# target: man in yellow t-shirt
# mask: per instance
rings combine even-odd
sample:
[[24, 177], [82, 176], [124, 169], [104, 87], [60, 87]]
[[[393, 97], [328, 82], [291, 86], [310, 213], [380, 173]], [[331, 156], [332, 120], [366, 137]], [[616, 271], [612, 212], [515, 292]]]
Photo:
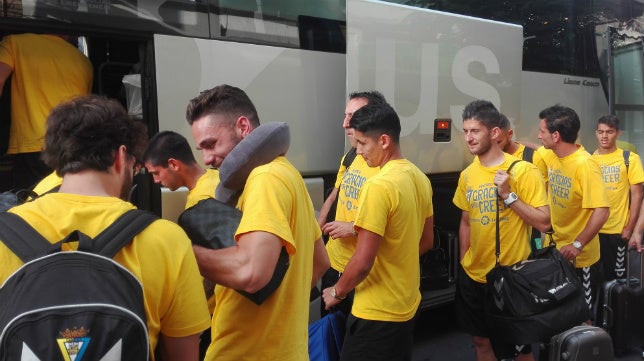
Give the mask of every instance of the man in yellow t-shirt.
[[183, 186], [187, 187], [189, 191], [185, 208], [187, 209], [203, 199], [215, 197], [215, 189], [219, 183], [219, 172], [215, 169], [205, 169], [197, 163], [187, 140], [181, 135], [172, 131], [162, 131], [151, 138], [143, 157], [143, 161], [148, 172], [152, 175], [154, 182], [174, 191]]
[[[47, 194], [10, 210], [32, 225], [51, 243], [57, 242], [77, 229], [90, 237], [95, 237], [125, 212], [136, 207], [123, 199], [129, 192], [132, 185], [133, 169], [142, 153], [147, 139], [145, 127], [128, 116], [124, 108], [116, 101], [96, 96], [75, 99], [57, 106], [49, 116], [43, 156], [46, 163], [64, 177], [59, 191]], [[152, 360], [158, 344], [165, 360], [198, 360], [198, 336], [209, 324], [209, 317], [201, 279], [189, 239], [177, 225], [165, 220], [156, 220], [117, 253], [113, 259], [132, 272], [142, 284]], [[22, 261], [0, 242], [0, 283], [4, 282], [10, 274], [22, 265]], [[77, 247], [69, 243], [63, 250], [68, 250]]]
[[13, 167], [11, 172], [12, 182], [11, 189], [30, 188], [52, 171], [40, 159], [40, 153], [43, 148], [45, 129], [45, 121], [51, 109], [60, 103], [76, 96], [89, 94], [92, 88], [93, 70], [91, 63], [72, 43], [77, 38], [60, 35], [34, 34], [6, 35], [0, 43], [0, 96], [5, 82], [11, 75], [11, 123], [7, 153], [12, 161]]
[[[329, 266], [320, 229], [316, 222], [313, 206], [302, 178], [296, 168], [283, 155], [251, 170], [238, 202], [243, 217], [235, 234], [236, 246], [215, 250], [194, 246], [195, 254], [202, 274], [217, 285], [215, 289], [216, 303], [212, 321], [212, 341], [206, 353], [205, 360], [270, 360], [299, 361], [308, 359], [308, 315], [310, 290]], [[186, 113], [197, 147], [201, 150], [206, 164], [217, 168], [236, 146], [259, 126], [259, 118], [252, 102], [243, 90], [229, 85], [221, 85], [201, 93], [189, 103]], [[288, 252], [290, 265], [278, 288], [259, 306], [241, 294], [237, 290], [253, 293], [263, 288], [270, 281], [283, 246]]]
[[619, 129], [619, 118], [613, 115], [605, 115], [598, 119], [596, 134], [599, 146], [592, 156], [600, 166], [610, 205], [610, 216], [599, 232], [600, 251], [605, 281], [625, 277], [627, 242], [631, 238], [639, 213], [642, 202], [642, 182], [644, 182], [644, 173], [640, 158], [636, 153], [626, 152], [617, 146], [616, 142], [621, 133]]
[[565, 258], [574, 262], [580, 280], [589, 280], [583, 282], [587, 302], [590, 310], [595, 311], [602, 278], [602, 269], [600, 261], [600, 247], [598, 233], [609, 216], [609, 202], [599, 165], [581, 145], [575, 143], [580, 127], [580, 121], [575, 111], [567, 106], [555, 105], [541, 111], [538, 136], [545, 149], [539, 148], [538, 152], [542, 155], [542, 171], [548, 178], [548, 193], [550, 204], [552, 225], [554, 232], [553, 237], [557, 247]]
[[[495, 266], [497, 207], [500, 232], [500, 249], [499, 264], [511, 265], [527, 258], [530, 252], [530, 237], [533, 226], [543, 232], [550, 227], [550, 215], [545, 186], [537, 168], [529, 162], [521, 161], [516, 163], [508, 174], [509, 167], [519, 159], [502, 151], [498, 141], [503, 134], [502, 129], [504, 125], [496, 108], [490, 101], [476, 100], [467, 105], [463, 112], [463, 132], [470, 152], [476, 156], [471, 164], [461, 172], [453, 201], [462, 211], [459, 233], [461, 267], [457, 281], [456, 305], [460, 329], [472, 335], [477, 361], [499, 359], [534, 360], [529, 345], [510, 345], [495, 336], [486, 322], [486, 309], [483, 301], [486, 293], [486, 275]], [[490, 339], [495, 340], [494, 351]]]
[[[384, 96], [376, 91], [351, 93], [345, 108], [343, 126], [352, 147], [343, 157], [338, 172], [334, 188], [322, 207], [318, 216], [318, 221], [323, 233], [329, 235], [326, 247], [331, 266], [323, 276], [321, 284], [322, 289], [332, 286], [337, 282], [348, 261], [354, 253], [355, 232], [353, 226], [358, 208], [358, 200], [361, 188], [368, 179], [379, 171], [378, 167], [369, 167], [360, 155], [355, 154], [355, 139], [353, 138], [354, 130], [349, 127], [349, 122], [354, 112], [366, 104], [381, 103], [385, 102]], [[345, 299], [333, 309], [344, 311], [346, 316], [350, 315], [354, 292], [350, 292]], [[336, 211], [333, 218], [329, 219], [328, 213], [336, 199], [337, 203]], [[329, 312], [322, 301], [320, 307], [321, 317]], [[354, 157], [353, 161], [347, 163], [347, 157]]]
[[410, 360], [413, 344], [413, 321], [421, 298], [420, 283], [419, 255], [433, 246], [433, 214], [431, 185], [427, 176], [408, 160], [403, 158], [399, 145], [400, 121], [392, 107], [386, 103], [370, 103], [357, 110], [349, 122], [357, 144], [356, 149], [370, 167], [380, 167], [380, 171], [362, 186], [354, 226], [358, 237], [353, 241], [355, 251], [336, 284], [323, 290], [323, 299], [327, 309], [334, 307], [345, 298], [350, 291], [355, 289], [354, 302], [347, 323], [347, 331], [340, 357], [340, 361], [373, 360]]

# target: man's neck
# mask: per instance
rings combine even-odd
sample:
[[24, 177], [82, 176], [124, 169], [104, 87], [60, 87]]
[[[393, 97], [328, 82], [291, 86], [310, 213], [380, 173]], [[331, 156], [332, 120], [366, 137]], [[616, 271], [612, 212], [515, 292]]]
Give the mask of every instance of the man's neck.
[[200, 177], [206, 173], [206, 170], [198, 164], [187, 168], [187, 173], [185, 178], [184, 176], [184, 182], [187, 188], [190, 190], [194, 189]]
[[613, 146], [606, 148], [599, 147], [597, 150], [597, 153], [600, 154], [609, 154], [616, 151], [617, 149], [617, 147], [615, 143]]
[[573, 153], [579, 149], [575, 143], [571, 143], [561, 142], [556, 147], [552, 149], [555, 154], [560, 158], [563, 158]]
[[519, 147], [519, 143], [514, 141], [510, 141], [512, 142], [509, 142], [504, 152], [509, 154], [513, 154], [517, 151]]
[[483, 166], [488, 167], [493, 167], [498, 165], [504, 162], [505, 158], [504, 152], [497, 145], [493, 145], [487, 152], [478, 155], [479, 161]]
[[103, 172], [92, 170], [85, 170], [78, 173], [72, 174], [66, 174], [63, 179], [59, 192], [64, 193], [93, 196], [119, 197], [121, 194], [121, 189], [122, 185], [115, 174], [110, 172]]
[[403, 159], [402, 153], [401, 152], [400, 147], [395, 147], [395, 149], [394, 149], [383, 158], [383, 160], [379, 166], [381, 168], [390, 161], [394, 160]]

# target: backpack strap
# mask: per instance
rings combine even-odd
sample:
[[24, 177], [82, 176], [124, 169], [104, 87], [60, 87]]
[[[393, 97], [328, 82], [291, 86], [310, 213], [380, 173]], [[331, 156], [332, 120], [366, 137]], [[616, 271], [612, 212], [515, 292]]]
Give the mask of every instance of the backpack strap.
[[151, 212], [135, 209], [128, 211], [122, 215], [113, 223], [93, 239], [92, 244], [92, 252], [111, 258], [123, 247], [132, 241], [133, 237], [145, 229], [150, 223], [160, 218]]
[[348, 151], [347, 151], [343, 159], [342, 164], [343, 165], [347, 168], [351, 165], [357, 156], [357, 150], [356, 148], [352, 148]]
[[56, 246], [53, 245], [23, 219], [19, 216], [13, 213], [5, 212], [0, 212], [0, 240], [15, 254], [25, 263], [31, 260], [54, 251]]
[[623, 150], [623, 153], [624, 163], [626, 167], [627, 175], [628, 177], [629, 164], [630, 150]]
[[524, 146], [524, 151], [522, 156], [522, 160], [527, 161], [531, 163], [533, 162], [534, 149], [526, 146]]

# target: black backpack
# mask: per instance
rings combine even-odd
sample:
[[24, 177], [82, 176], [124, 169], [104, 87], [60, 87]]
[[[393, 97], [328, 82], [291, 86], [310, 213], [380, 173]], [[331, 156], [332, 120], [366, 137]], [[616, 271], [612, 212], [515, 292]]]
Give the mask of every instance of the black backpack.
[[[111, 225], [93, 239], [78, 231], [73, 232], [60, 242], [52, 244], [21, 218], [13, 213], [0, 212], [0, 240], [26, 263], [9, 277], [0, 288], [0, 361], [29, 360], [67, 361], [108, 360], [148, 360], [150, 353], [142, 284], [128, 269], [112, 260], [113, 256], [134, 237], [158, 217], [146, 211], [132, 210], [125, 213]], [[78, 241], [78, 251], [61, 251], [62, 243]]]

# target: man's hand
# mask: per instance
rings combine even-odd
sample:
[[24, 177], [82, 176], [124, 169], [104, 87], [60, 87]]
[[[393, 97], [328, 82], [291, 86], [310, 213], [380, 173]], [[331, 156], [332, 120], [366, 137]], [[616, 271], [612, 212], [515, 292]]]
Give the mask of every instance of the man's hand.
[[322, 232], [330, 236], [335, 239], [342, 238], [353, 237], [357, 236], [352, 222], [333, 221], [325, 224], [322, 228]]
[[642, 252], [642, 233], [638, 232], [634, 232], [630, 238], [629, 242], [628, 243], [628, 248], [635, 248], [638, 252]]
[[499, 197], [503, 200], [507, 198], [510, 192], [509, 181], [510, 177], [508, 173], [501, 169], [496, 172], [493, 183], [497, 186], [497, 193]]
[[335, 306], [339, 304], [342, 300], [336, 298], [331, 295], [331, 291], [332, 287], [329, 287], [322, 290], [322, 298], [325, 304], [325, 309], [328, 310]]

